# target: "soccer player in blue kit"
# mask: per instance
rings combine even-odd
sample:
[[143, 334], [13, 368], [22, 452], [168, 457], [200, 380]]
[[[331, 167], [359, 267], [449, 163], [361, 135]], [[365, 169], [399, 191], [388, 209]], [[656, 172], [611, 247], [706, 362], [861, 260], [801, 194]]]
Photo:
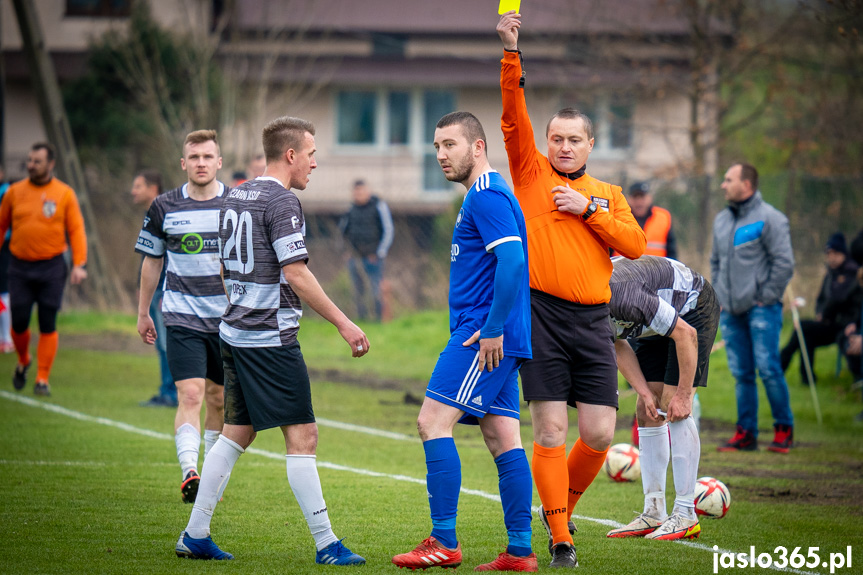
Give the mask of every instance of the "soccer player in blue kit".
[[447, 180], [461, 183], [468, 190], [456, 220], [452, 243], [449, 294], [451, 336], [433, 371], [418, 418], [418, 429], [426, 455], [428, 495], [432, 521], [431, 535], [412, 551], [393, 557], [392, 562], [401, 568], [456, 567], [462, 563], [461, 546], [456, 537], [456, 514], [461, 481], [461, 465], [452, 434], [456, 423], [478, 424], [498, 469], [500, 494], [509, 541], [505, 552], [489, 563], [478, 566], [477, 571], [537, 571], [537, 559], [531, 548], [531, 473], [519, 433], [518, 367], [531, 356], [526, 222], [518, 203], [503, 177], [489, 166], [484, 130], [476, 117], [466, 112], [453, 112], [438, 120], [433, 141], [439, 162]]

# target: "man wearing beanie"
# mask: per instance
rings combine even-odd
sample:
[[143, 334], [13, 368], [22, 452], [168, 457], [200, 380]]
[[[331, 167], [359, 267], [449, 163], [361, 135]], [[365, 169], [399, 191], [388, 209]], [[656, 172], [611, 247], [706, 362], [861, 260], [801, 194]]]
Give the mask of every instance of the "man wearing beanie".
[[[846, 326], [855, 324], [860, 318], [861, 303], [863, 293], [857, 281], [858, 264], [849, 256], [845, 238], [841, 232], [835, 232], [828, 240], [825, 247], [825, 256], [827, 271], [815, 304], [815, 319], [800, 321], [810, 365], [814, 365], [815, 348], [834, 344], [839, 338], [846, 339]], [[790, 339], [781, 352], [782, 371], [786, 371], [795, 353], [799, 350], [800, 344], [796, 334], [792, 334]], [[849, 361], [849, 365], [856, 379], [860, 376], [859, 362]], [[803, 360], [800, 364], [801, 381], [804, 385], [808, 384]]]

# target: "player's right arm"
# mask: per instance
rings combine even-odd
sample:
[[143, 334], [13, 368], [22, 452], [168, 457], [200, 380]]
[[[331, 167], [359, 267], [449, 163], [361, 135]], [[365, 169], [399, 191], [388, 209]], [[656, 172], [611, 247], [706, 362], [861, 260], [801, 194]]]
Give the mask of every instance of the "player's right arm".
[[636, 355], [629, 342], [625, 339], [619, 339], [615, 341], [615, 347], [618, 369], [627, 381], [637, 393], [641, 402], [643, 403], [649, 420], [655, 423], [660, 423], [662, 419], [657, 412], [656, 400], [648, 385], [645, 377], [641, 369]]
[[698, 354], [697, 330], [679, 317], [669, 337], [674, 341], [678, 360], [679, 378], [677, 389], [671, 399], [667, 410], [668, 420], [672, 422], [681, 421], [690, 415], [692, 402], [693, 388], [697, 368]]
[[512, 178], [515, 186], [520, 186], [529, 181], [536, 168], [536, 150], [533, 131], [528, 113], [523, 89], [520, 85], [522, 77], [521, 53], [517, 49], [518, 31], [520, 24], [520, 15], [514, 12], [507, 12], [501, 16], [497, 28], [505, 50], [501, 65], [501, 75], [500, 79], [502, 99], [502, 110], [501, 125]]
[[351, 347], [353, 357], [361, 357], [369, 351], [369, 340], [361, 329], [348, 319], [346, 315], [338, 308], [326, 294], [314, 275], [308, 268], [305, 259], [287, 264], [282, 267], [283, 275], [299, 298], [308, 305], [317, 313], [336, 327], [343, 338]]
[[152, 318], [149, 312], [149, 308], [156, 290], [161, 273], [164, 258], [158, 257], [145, 256], [142, 263], [138, 307], [138, 311], [137, 330], [145, 344], [154, 344], [157, 336], [155, 326]]

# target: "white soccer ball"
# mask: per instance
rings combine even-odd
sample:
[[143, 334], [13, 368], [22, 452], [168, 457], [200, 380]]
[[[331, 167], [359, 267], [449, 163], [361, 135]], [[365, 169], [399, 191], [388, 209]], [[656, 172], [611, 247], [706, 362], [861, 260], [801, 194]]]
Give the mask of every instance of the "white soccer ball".
[[702, 477], [697, 480], [695, 491], [695, 508], [697, 515], [713, 518], [721, 518], [726, 515], [730, 506], [731, 500], [730, 492], [725, 484], [717, 479], [710, 477]]
[[613, 480], [617, 482], [631, 482], [638, 481], [641, 475], [639, 450], [635, 447], [626, 443], [612, 445], [608, 452], [603, 467], [608, 476]]

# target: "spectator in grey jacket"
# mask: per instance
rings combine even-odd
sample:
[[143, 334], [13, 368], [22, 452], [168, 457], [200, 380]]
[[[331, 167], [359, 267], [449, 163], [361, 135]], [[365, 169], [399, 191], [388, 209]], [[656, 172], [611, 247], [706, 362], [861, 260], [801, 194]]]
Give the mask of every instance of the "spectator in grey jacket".
[[726, 346], [729, 368], [736, 380], [738, 418], [736, 434], [718, 451], [757, 450], [757, 429], [758, 397], [755, 374], [757, 370], [763, 382], [774, 419], [774, 439], [768, 450], [786, 454], [793, 443], [793, 417], [790, 407], [788, 388], [780, 362], [779, 337], [782, 324], [782, 295], [793, 273], [794, 264], [788, 221], [784, 215], [763, 200], [758, 188], [758, 171], [749, 164], [737, 163], [727, 169], [722, 186], [729, 206], [715, 217], [711, 261], [711, 279], [721, 306], [720, 326]]
[[368, 319], [365, 297], [365, 283], [361, 269], [370, 283], [374, 302], [376, 320], [381, 321], [383, 313], [383, 300], [381, 292], [381, 286], [384, 270], [384, 260], [393, 241], [393, 223], [389, 208], [385, 202], [373, 194], [364, 180], [356, 180], [352, 190], [353, 203], [350, 209], [343, 217], [340, 223], [341, 230], [350, 247], [351, 251], [348, 267], [354, 289], [358, 315], [360, 319]]

